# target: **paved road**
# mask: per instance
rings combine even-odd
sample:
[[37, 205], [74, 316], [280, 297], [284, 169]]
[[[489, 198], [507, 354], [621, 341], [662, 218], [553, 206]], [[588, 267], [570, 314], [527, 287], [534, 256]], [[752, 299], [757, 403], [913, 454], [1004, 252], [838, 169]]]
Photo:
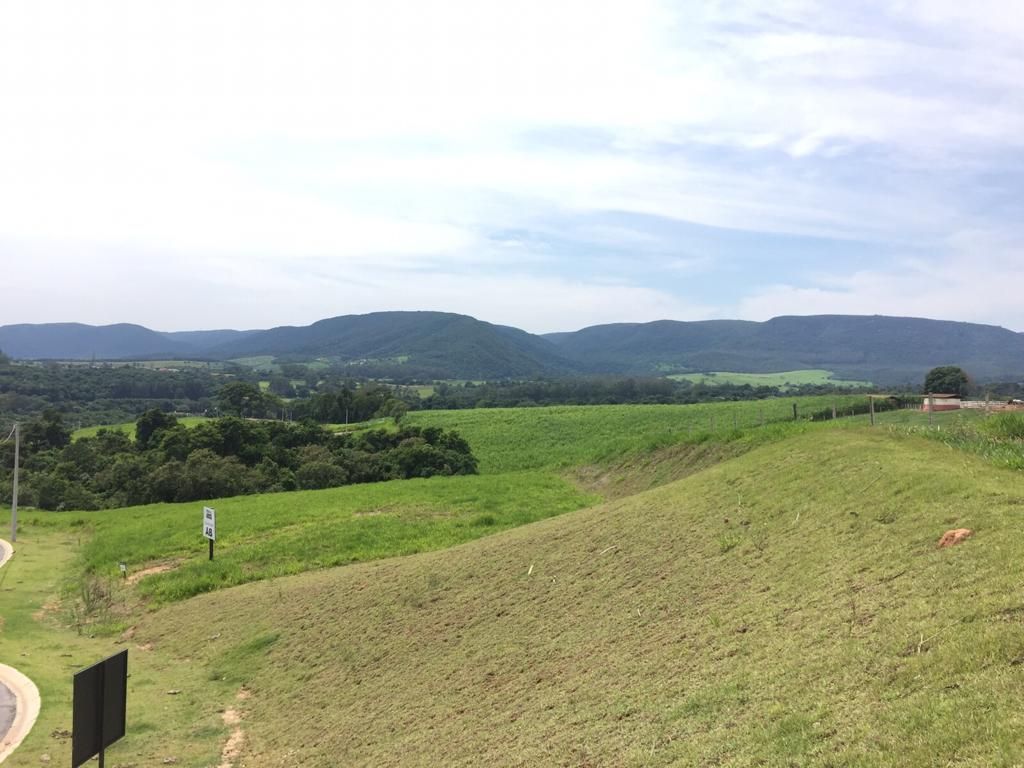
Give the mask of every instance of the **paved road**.
[[16, 712], [16, 701], [12, 692], [4, 685], [0, 682], [0, 734], [6, 735], [14, 720]]

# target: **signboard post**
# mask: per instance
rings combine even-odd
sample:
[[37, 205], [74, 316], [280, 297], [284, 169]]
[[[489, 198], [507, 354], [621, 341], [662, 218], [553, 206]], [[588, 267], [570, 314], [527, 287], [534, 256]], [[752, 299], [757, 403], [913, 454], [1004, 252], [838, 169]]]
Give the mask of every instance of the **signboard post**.
[[127, 650], [123, 650], [92, 666], [77, 672], [73, 679], [72, 767], [77, 768], [97, 755], [99, 768], [104, 768], [104, 749], [125, 735], [126, 727], [127, 667]]
[[209, 540], [209, 560], [212, 561], [214, 557], [214, 542], [216, 538], [216, 530], [215, 511], [213, 508], [203, 507], [203, 536]]

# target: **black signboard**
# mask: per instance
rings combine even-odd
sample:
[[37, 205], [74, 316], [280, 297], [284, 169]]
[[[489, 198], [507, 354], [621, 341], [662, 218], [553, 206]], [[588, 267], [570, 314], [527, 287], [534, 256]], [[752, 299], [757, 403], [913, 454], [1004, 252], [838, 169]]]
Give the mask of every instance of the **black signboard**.
[[74, 674], [73, 697], [72, 768], [76, 768], [95, 756], [99, 755], [99, 767], [103, 768], [105, 748], [124, 736], [126, 727], [127, 665], [127, 649]]

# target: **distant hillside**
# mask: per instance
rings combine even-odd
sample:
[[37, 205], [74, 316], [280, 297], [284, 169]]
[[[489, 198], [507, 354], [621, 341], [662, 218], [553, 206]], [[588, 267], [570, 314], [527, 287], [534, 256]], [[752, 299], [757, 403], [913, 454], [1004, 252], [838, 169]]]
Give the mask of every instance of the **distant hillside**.
[[25, 359], [114, 359], [135, 357], [176, 356], [191, 350], [189, 346], [141, 326], [130, 324], [119, 324], [104, 326], [92, 326], [75, 323], [53, 323], [36, 325], [24, 324], [0, 327], [0, 350], [11, 357]]
[[491, 379], [592, 374], [652, 375], [713, 371], [764, 373], [810, 369], [828, 369], [838, 378], [869, 380], [881, 385], [918, 384], [928, 369], [941, 364], [962, 365], [977, 381], [1024, 380], [1024, 335], [995, 326], [913, 318], [831, 315], [778, 317], [763, 323], [732, 320], [685, 322], [667, 320], [594, 326], [574, 332], [539, 336], [457, 314], [438, 312], [381, 312], [330, 318], [302, 327], [283, 326], [263, 331], [224, 330], [160, 333], [130, 323], [98, 327], [72, 323], [0, 326], [0, 350], [17, 359], [131, 359], [186, 358], [221, 359], [262, 356], [298, 361], [323, 358], [351, 367], [354, 374], [375, 377], [413, 377], [451, 379]]
[[681, 322], [663, 321], [641, 324], [616, 324], [588, 327], [574, 333], [549, 334], [545, 336], [566, 356], [591, 370], [626, 372], [683, 371], [723, 371], [768, 372], [813, 368], [828, 369], [845, 378], [867, 379], [880, 383], [917, 382], [930, 367], [957, 363], [979, 380], [1012, 379], [1024, 375], [1024, 335], [994, 326], [947, 321], [879, 316], [783, 316], [761, 323], [738, 321]]
[[440, 378], [480, 379], [565, 374], [573, 373], [577, 366], [563, 358], [549, 341], [514, 328], [486, 323], [464, 315], [436, 312], [381, 312], [331, 318], [303, 327], [284, 326], [253, 334], [243, 339], [216, 347], [210, 352], [224, 358], [270, 355], [297, 360], [324, 357], [374, 370], [392, 373], [415, 371]]
[[65, 360], [98, 359], [144, 359], [190, 357], [202, 354], [211, 346], [249, 335], [251, 331], [226, 330], [162, 333], [134, 324], [117, 324], [102, 326], [94, 326], [77, 323], [51, 323], [47, 324], [23, 324], [0, 326], [0, 350], [12, 357], [22, 359], [61, 359]]

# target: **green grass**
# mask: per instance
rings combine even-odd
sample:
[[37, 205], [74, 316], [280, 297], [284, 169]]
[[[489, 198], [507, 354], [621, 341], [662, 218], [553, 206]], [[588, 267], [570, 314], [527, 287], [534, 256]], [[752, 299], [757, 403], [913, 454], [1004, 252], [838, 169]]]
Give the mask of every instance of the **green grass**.
[[[94, 591], [96, 585], [76, 574], [76, 557], [84, 537], [81, 530], [29, 525], [22, 528], [12, 560], [0, 570], [0, 644], [2, 660], [27, 675], [38, 686], [43, 704], [38, 721], [22, 745], [5, 761], [5, 766], [65, 765], [70, 756], [72, 674], [127, 646], [129, 650], [129, 669], [127, 717], [129, 737], [107, 751], [107, 765], [163, 765], [165, 758], [174, 758], [176, 765], [194, 768], [219, 764], [220, 750], [229, 732], [217, 712], [233, 702], [239, 685], [212, 679], [205, 665], [181, 663], [180, 659], [152, 651], [138, 642], [78, 634], [69, 607], [82, 605], [80, 595], [88, 589], [94, 609], [101, 615], [115, 596]], [[180, 691], [179, 695], [167, 695], [170, 690]]]
[[[862, 417], [818, 424], [790, 422], [792, 400], [695, 406], [620, 406], [413, 413], [410, 423], [457, 428], [473, 444], [484, 474], [217, 500], [219, 542], [211, 564], [198, 529], [202, 502], [84, 513], [22, 512], [21, 548], [10, 568], [0, 569], [3, 652], [43, 687], [44, 717], [9, 765], [39, 765], [42, 753], [61, 760], [70, 723], [70, 671], [120, 648], [109, 633], [132, 625], [129, 736], [107, 756], [115, 765], [152, 765], [174, 756], [182, 766], [214, 765], [228, 732], [218, 714], [228, 705], [243, 711], [244, 764], [275, 766], [528, 764], [785, 766], [1018, 765], [1024, 760], [1018, 713], [1024, 608], [1016, 566], [1024, 554], [1018, 521], [1024, 500], [1024, 477], [933, 439], [959, 430], [1016, 442], [1018, 424], [990, 422], [972, 413], [936, 414], [927, 440], [916, 433], [922, 413], [879, 413], [880, 428], [868, 430]], [[133, 572], [157, 562], [173, 567], [129, 587], [116, 580], [118, 560]], [[933, 549], [943, 530], [965, 525], [977, 535], [951, 551]], [[800, 400], [801, 413], [860, 402], [831, 396]], [[63, 593], [63, 613], [32, 616]], [[87, 599], [100, 607], [82, 619]], [[253, 697], [233, 701], [243, 684]]]
[[777, 387], [784, 388], [805, 385], [828, 385], [850, 387], [870, 387], [872, 382], [860, 380], [847, 380], [834, 378], [834, 372], [822, 369], [804, 369], [773, 373], [710, 372], [706, 373], [676, 374], [666, 377], [673, 379], [713, 385], [724, 384]]
[[[116, 424], [98, 425], [83, 428], [76, 430], [72, 433], [72, 440], [76, 440], [83, 437], [95, 437], [97, 433], [100, 429], [125, 432], [134, 440], [135, 434], [136, 423], [133, 421]], [[191, 416], [187, 417], [178, 417], [178, 423], [188, 427], [192, 427], [206, 420], [208, 417], [198, 416]]]
[[[482, 475], [350, 486], [330, 490], [246, 496], [203, 502], [218, 508], [219, 553], [213, 565], [205, 561], [205, 541], [198, 536], [201, 503], [153, 505], [112, 511], [88, 512], [30, 518], [85, 526], [91, 534], [83, 549], [83, 568], [109, 578], [123, 560], [135, 569], [158, 561], [174, 563], [171, 571], [150, 576], [138, 586], [141, 594], [161, 602], [179, 600], [206, 591], [307, 570], [443, 548], [596, 503], [602, 497], [619, 496], [676, 479], [695, 470], [808, 427], [807, 422], [791, 422], [791, 401], [752, 403], [687, 406], [600, 406], [415, 413], [409, 419], [413, 425], [455, 427], [469, 440], [480, 462]], [[821, 407], [815, 399], [803, 398], [801, 408]]]
[[[1018, 566], [1024, 556], [1019, 524], [1024, 478], [920, 437], [879, 429], [814, 427], [658, 489], [440, 551], [252, 584], [166, 607], [144, 619], [136, 634], [173, 658], [187, 659], [248, 687], [246, 763], [266, 766], [400, 765], [833, 766], [1013, 766], [1024, 762], [1020, 702], [1024, 609]], [[971, 527], [975, 536], [951, 550], [935, 549], [943, 531]], [[169, 746], [182, 738], [167, 730]]]
[[768, 423], [792, 420], [792, 403], [798, 403], [798, 413], [806, 414], [838, 404], [840, 410], [848, 404], [863, 403], [864, 397], [848, 395], [834, 396], [825, 396], [689, 405], [637, 405], [567, 406], [410, 412], [404, 419], [411, 425], [453, 428], [468, 440], [479, 460], [481, 473], [501, 472], [543, 468], [565, 468], [613, 460], [625, 455], [636, 455], [697, 438], [703, 433], [723, 435], [737, 428], [746, 429], [760, 425], [762, 418]]
[[[442, 548], [594, 503], [597, 497], [577, 489], [566, 480], [548, 473], [533, 472], [490, 476], [461, 476], [358, 485], [326, 490], [235, 497], [208, 502], [157, 505], [65, 515], [26, 513], [23, 517], [25, 527], [51, 522], [86, 530], [81, 553], [84, 569], [107, 578], [116, 576], [119, 562], [128, 562], [131, 572], [157, 561], [173, 561], [175, 570], [145, 578], [139, 585], [140, 593], [160, 601], [177, 600], [205, 591], [306, 570]], [[209, 563], [200, 524], [203, 503], [216, 506], [218, 534], [214, 563]]]

